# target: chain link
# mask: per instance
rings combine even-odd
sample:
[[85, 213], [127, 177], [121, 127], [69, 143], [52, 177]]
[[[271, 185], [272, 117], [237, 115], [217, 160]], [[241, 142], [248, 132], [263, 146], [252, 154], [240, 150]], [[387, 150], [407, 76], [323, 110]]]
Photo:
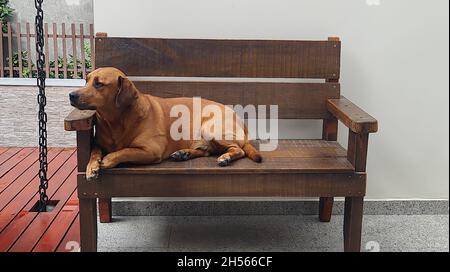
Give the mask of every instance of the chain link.
[[36, 31], [36, 41], [37, 63], [37, 84], [39, 91], [37, 98], [39, 109], [38, 117], [39, 123], [39, 161], [40, 165], [39, 176], [40, 181], [39, 190], [40, 199], [39, 202], [39, 211], [46, 211], [48, 200], [47, 191], [48, 185], [47, 172], [48, 168], [47, 155], [47, 115], [45, 111], [46, 101], [45, 86], [46, 74], [45, 70], [44, 37], [43, 23], [44, 15], [42, 7], [43, 0], [35, 0], [35, 5], [37, 13], [35, 21]]

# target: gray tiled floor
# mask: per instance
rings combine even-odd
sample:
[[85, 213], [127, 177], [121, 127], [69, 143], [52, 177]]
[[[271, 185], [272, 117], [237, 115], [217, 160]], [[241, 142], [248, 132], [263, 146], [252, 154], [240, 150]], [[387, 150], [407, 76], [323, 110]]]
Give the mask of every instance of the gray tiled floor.
[[[342, 228], [343, 216], [334, 216], [331, 223], [319, 223], [316, 216], [144, 216], [129, 216], [127, 217], [115, 217], [114, 222], [109, 224], [99, 224], [99, 251], [342, 251]], [[366, 215], [364, 219], [363, 234], [363, 250], [372, 246], [378, 247], [382, 251], [449, 251], [449, 215]]]

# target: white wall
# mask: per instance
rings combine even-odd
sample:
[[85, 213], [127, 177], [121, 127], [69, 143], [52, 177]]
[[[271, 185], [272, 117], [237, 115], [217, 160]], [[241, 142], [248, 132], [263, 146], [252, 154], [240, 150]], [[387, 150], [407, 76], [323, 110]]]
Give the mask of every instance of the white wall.
[[[380, 132], [370, 138], [368, 165], [368, 198], [375, 199], [404, 198], [449, 199], [449, 76], [449, 24], [449, 0], [347, 0], [343, 1], [333, 0], [196, 0], [129, 0], [125, 1], [95, 0], [94, 9], [96, 31], [107, 32], [111, 36], [198, 38], [294, 39], [324, 39], [332, 35], [339, 35], [343, 41], [342, 64], [342, 76], [343, 94], [377, 118], [380, 124]], [[344, 127], [340, 127], [340, 141], [345, 145], [347, 132]]]

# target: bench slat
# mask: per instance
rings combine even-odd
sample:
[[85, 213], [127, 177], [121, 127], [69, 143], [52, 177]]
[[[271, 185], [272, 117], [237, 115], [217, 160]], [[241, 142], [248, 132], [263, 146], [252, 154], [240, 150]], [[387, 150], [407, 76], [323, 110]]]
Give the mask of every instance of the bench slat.
[[331, 142], [320, 140], [280, 140], [278, 144], [277, 150], [269, 152], [262, 152], [263, 159], [263, 163], [259, 164], [253, 162], [247, 158], [236, 161], [229, 167], [217, 167], [216, 157], [199, 158], [183, 162], [176, 162], [168, 160], [159, 164], [139, 166], [131, 165], [102, 171], [106, 174], [115, 174], [119, 175], [132, 174], [223, 174], [238, 174], [273, 173], [350, 173], [354, 172], [354, 168], [351, 163], [347, 160], [347, 151], [336, 142]]
[[84, 174], [78, 175], [80, 198], [90, 198], [97, 197], [101, 198], [114, 197], [320, 197], [364, 196], [366, 187], [366, 173], [336, 173], [332, 174], [286, 173], [274, 173], [268, 174], [254, 173], [249, 175], [237, 174], [222, 175], [218, 174], [194, 175], [174, 174], [162, 175], [156, 174], [128, 175], [106, 174], [100, 182], [86, 182]]
[[120, 38], [98, 37], [96, 41], [96, 67], [117, 67], [129, 76], [165, 76], [188, 77], [238, 77], [261, 78], [305, 78], [338, 79], [340, 72], [340, 41], [333, 40], [327, 41], [298, 41], [276, 40], [219, 40], [197, 39], [167, 39], [145, 38]]
[[327, 99], [340, 98], [340, 83], [271, 83], [249, 82], [191, 82], [169, 81], [135, 81], [135, 85], [141, 92], [165, 98], [180, 97], [200, 97], [219, 102], [226, 105], [241, 105], [245, 107], [247, 105], [278, 105], [278, 117], [284, 119], [321, 119], [329, 117], [329, 113], [326, 106]]

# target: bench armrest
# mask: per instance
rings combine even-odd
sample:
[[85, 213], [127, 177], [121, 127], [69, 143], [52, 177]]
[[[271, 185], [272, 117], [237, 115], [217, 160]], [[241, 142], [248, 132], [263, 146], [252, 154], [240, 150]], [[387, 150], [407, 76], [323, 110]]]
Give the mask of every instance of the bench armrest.
[[66, 131], [83, 131], [90, 130], [93, 128], [96, 111], [94, 110], [81, 110], [75, 109], [65, 118], [64, 123], [64, 127]]
[[327, 108], [329, 112], [346, 125], [349, 129], [355, 133], [359, 134], [364, 133], [373, 133], [378, 131], [378, 124], [377, 120], [368, 114], [344, 97], [339, 98], [341, 99], [329, 99], [327, 102]]

